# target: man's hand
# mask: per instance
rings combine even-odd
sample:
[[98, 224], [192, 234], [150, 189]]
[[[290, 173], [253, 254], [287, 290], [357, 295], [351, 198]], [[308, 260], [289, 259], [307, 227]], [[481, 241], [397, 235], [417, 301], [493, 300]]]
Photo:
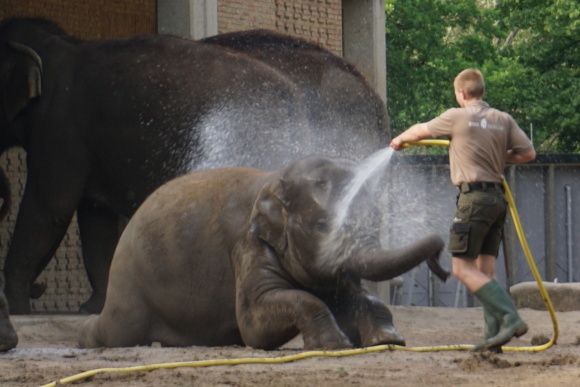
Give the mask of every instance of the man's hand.
[[398, 136], [391, 141], [390, 145], [394, 150], [399, 151], [403, 149], [403, 143]]
[[398, 151], [404, 149], [403, 145], [404, 143], [417, 141], [428, 138], [431, 138], [431, 135], [427, 128], [427, 125], [423, 123], [419, 123], [412, 126], [391, 141], [390, 145], [394, 150]]

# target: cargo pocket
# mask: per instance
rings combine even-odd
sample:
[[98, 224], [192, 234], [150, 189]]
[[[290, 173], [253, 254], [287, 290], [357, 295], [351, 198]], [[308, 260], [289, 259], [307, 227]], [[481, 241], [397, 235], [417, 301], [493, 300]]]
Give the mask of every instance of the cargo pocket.
[[462, 254], [467, 252], [468, 246], [468, 240], [470, 228], [470, 224], [457, 222], [452, 224], [450, 231], [449, 252], [453, 253]]

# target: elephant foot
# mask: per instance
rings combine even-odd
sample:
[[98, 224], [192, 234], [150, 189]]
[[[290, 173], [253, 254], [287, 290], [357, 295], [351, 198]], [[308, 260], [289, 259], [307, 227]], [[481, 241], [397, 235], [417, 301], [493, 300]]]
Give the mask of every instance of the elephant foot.
[[11, 349], [16, 347], [18, 342], [18, 338], [16, 333], [11, 325], [9, 320], [6, 319], [5, 321], [0, 321], [0, 352], [5, 352]]
[[42, 283], [35, 283], [31, 285], [29, 292], [29, 297], [32, 299], [37, 299], [41, 297], [45, 292], [47, 288], [47, 284], [44, 282]]
[[105, 296], [93, 295], [87, 301], [82, 304], [79, 309], [79, 313], [84, 314], [97, 314], [101, 313], [105, 303]]
[[309, 336], [303, 334], [304, 346], [305, 349], [314, 349], [333, 350], [353, 348], [353, 345], [349, 339], [342, 332], [336, 331], [338, 332], [325, 332], [319, 335], [307, 337]]
[[7, 302], [3, 295], [0, 292], [0, 352], [4, 352], [16, 347], [18, 342], [18, 338], [16, 333], [10, 321], [8, 314], [8, 307]]
[[379, 332], [375, 332], [375, 334], [367, 334], [363, 335], [362, 344], [363, 347], [367, 347], [381, 345], [396, 345], [405, 346], [406, 344], [405, 340], [403, 336], [397, 329], [392, 326], [388, 327], [383, 327]]
[[103, 346], [101, 342], [97, 339], [96, 335], [98, 331], [97, 326], [100, 316], [94, 315], [86, 319], [80, 327], [78, 339], [80, 349], [81, 348], [97, 348]]

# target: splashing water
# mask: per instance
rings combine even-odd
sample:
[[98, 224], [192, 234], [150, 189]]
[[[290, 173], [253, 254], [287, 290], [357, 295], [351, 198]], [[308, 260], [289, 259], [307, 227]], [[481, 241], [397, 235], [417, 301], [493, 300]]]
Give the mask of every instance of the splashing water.
[[320, 248], [320, 258], [318, 262], [319, 267], [324, 271], [331, 272], [340, 266], [340, 262], [350, 256], [353, 245], [344, 245], [346, 235], [343, 227], [349, 211], [351, 204], [363, 185], [372, 177], [379, 172], [384, 170], [389, 163], [393, 154], [393, 149], [389, 147], [379, 150], [364, 160], [358, 167], [353, 178], [345, 188], [341, 194], [336, 206], [336, 215], [333, 221], [331, 230], [328, 235], [322, 242]]
[[343, 192], [341, 198], [338, 202], [336, 208], [336, 216], [334, 220], [334, 229], [339, 229], [343, 224], [351, 204], [353, 200], [365, 182], [378, 172], [384, 170], [389, 163], [393, 153], [393, 149], [391, 147], [387, 147], [376, 152], [364, 160], [359, 166], [356, 171], [353, 179], [347, 186]]

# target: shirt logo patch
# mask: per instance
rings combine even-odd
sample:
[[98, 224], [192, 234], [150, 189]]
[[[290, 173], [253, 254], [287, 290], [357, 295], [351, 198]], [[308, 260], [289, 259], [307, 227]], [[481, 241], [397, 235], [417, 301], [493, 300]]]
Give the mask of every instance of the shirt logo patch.
[[504, 130], [504, 129], [503, 125], [494, 124], [490, 123], [484, 118], [480, 122], [474, 121], [468, 121], [468, 126], [471, 127], [480, 127], [484, 129], [486, 129]]

